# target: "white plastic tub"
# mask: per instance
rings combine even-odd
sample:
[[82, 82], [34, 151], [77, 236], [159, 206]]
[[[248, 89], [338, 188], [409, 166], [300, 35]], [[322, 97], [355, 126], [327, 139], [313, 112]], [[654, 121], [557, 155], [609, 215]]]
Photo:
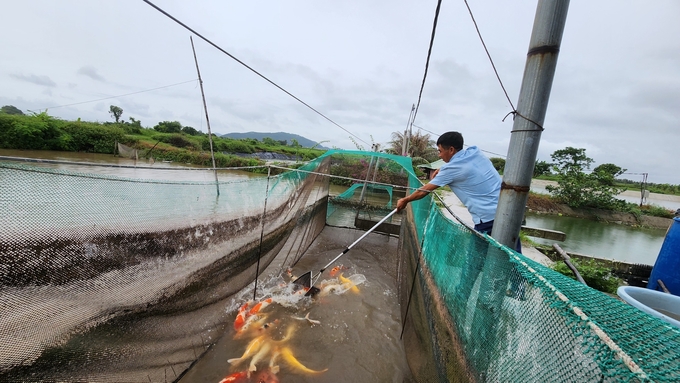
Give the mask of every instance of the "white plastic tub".
[[631, 305], [680, 329], [680, 297], [670, 294], [645, 288], [629, 286], [622, 286], [617, 289], [617, 295], [626, 302]]

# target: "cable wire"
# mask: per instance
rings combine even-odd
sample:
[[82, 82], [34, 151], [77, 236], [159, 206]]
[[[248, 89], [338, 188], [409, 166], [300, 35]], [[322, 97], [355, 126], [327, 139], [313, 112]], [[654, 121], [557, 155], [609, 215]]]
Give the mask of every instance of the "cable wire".
[[442, 1], [438, 0], [438, 3], [436, 8], [430, 42], [426, 61], [424, 74], [419, 94], [416, 108], [411, 121], [415, 121], [421, 100], [423, 91], [427, 76], [432, 50], [433, 45], [435, 37], [437, 24]]
[[42, 109], [52, 109], [88, 103], [101, 101], [116, 98], [137, 94], [167, 88], [184, 84], [197, 81], [197, 79], [192, 80], [186, 81], [159, 87], [140, 91], [125, 94], [121, 95], [108, 97], [94, 100], [80, 102], [63, 105], [53, 106], [46, 108]]
[[370, 144], [354, 134], [317, 110], [291, 93], [251, 67], [202, 35], [165, 11], [148, 0], [141, 0], [143, 1], [172, 20], [200, 38], [237, 62], [291, 97], [316, 113], [325, 119], [365, 144], [370, 146]]
[[541, 125], [534, 121], [524, 116], [517, 111], [508, 94], [506, 90], [494, 63], [483, 39], [480, 31], [470, 7], [467, 0], [464, 0], [465, 3], [470, 15], [482, 45], [488, 57], [494, 72], [504, 93], [507, 100], [512, 108], [512, 111], [505, 116], [502, 121], [504, 121], [508, 115], [513, 114], [513, 119], [517, 115], [534, 124], [539, 127], [542, 132], [544, 129]]
[[[426, 132], [434, 135], [439, 136], [440, 134], [432, 132], [426, 129], [414, 124], [412, 124], [413, 126]], [[492, 152], [486, 150], [480, 149], [480, 151], [495, 155], [505, 158], [508, 156]], [[464, 144], [464, 146], [468, 146], [470, 145]]]

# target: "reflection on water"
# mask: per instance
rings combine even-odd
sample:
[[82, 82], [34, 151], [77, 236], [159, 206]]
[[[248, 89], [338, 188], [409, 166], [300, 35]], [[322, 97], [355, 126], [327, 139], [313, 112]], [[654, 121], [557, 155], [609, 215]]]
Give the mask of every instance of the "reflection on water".
[[[527, 226], [565, 232], [567, 239], [563, 242], [557, 242], [565, 251], [594, 256], [595, 257], [650, 265], [654, 265], [665, 236], [665, 230], [661, 229], [642, 228], [616, 224], [599, 222], [585, 219], [561, 216], [526, 214]], [[532, 238], [535, 242], [551, 246], [556, 241], [537, 238]]]

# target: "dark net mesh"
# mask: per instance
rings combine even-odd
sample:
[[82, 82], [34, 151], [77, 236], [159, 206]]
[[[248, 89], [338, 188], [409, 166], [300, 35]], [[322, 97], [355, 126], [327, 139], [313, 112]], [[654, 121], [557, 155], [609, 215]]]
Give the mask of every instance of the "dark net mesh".
[[0, 381], [172, 381], [195, 361], [223, 330], [226, 322], [225, 299], [254, 281], [259, 258], [261, 271], [272, 264], [280, 271], [296, 262], [324, 226], [328, 189], [328, 159], [319, 159], [303, 167], [321, 174], [290, 172], [274, 176], [221, 172], [220, 196], [214, 181], [196, 181], [195, 171], [143, 170], [154, 179], [123, 178], [100, 173], [80, 173], [63, 164], [59, 169], [13, 162], [0, 162], [0, 312]]

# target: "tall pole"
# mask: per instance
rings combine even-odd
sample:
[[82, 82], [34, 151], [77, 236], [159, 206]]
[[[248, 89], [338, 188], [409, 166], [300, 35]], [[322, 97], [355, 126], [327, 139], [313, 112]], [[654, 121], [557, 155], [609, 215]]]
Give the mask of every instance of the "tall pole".
[[569, 4], [569, 0], [539, 0], [537, 7], [518, 104], [514, 120], [497, 211], [495, 216], [492, 237], [508, 247], [513, 248], [518, 239], [528, 197], [532, 177], [550, 94]]
[[205, 97], [204, 93], [203, 84], [201, 77], [198, 63], [192, 36], [190, 36], [193, 54], [195, 61], [202, 96], [202, 100], [206, 117], [206, 121], [207, 125], [209, 142], [212, 162], [216, 184], [217, 196], [220, 195], [218, 178], [216, 170], [216, 166], [213, 148], [213, 144], [211, 131], [209, 119]]
[[415, 110], [415, 104], [413, 104], [412, 107], [408, 120], [406, 128], [403, 136], [403, 140], [401, 149], [402, 153], [401, 154], [402, 156], [406, 156], [408, 155], [407, 148], [408, 136], [409, 128], [412, 122], [412, 118]]

